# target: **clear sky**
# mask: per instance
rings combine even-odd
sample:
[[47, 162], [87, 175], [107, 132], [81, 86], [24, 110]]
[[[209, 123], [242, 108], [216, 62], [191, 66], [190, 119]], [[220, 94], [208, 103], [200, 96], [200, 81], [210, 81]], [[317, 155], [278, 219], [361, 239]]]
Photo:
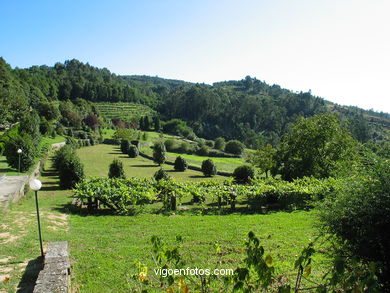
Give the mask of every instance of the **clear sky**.
[[212, 83], [217, 81], [242, 79], [247, 75], [297, 91], [311, 90], [313, 94], [343, 105], [356, 105], [364, 108], [390, 112], [390, 0], [384, 0], [225, 0], [156, 0], [152, 1], [86, 0], [46, 1], [0, 0], [0, 55], [13, 67], [28, 67], [32, 65], [48, 65], [74, 58], [98, 67], [105, 67], [117, 74], [141, 74], [199, 82]]

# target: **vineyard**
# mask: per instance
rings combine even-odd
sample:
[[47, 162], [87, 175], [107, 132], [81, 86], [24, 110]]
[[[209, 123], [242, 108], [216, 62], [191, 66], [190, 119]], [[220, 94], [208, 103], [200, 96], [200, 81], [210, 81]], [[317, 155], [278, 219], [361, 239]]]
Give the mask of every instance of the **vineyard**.
[[147, 115], [151, 116], [155, 113], [151, 108], [145, 105], [132, 103], [107, 103], [104, 102], [100, 103], [94, 103], [102, 116], [107, 119], [118, 118], [124, 121], [129, 122], [133, 121], [136, 122], [143, 116]]

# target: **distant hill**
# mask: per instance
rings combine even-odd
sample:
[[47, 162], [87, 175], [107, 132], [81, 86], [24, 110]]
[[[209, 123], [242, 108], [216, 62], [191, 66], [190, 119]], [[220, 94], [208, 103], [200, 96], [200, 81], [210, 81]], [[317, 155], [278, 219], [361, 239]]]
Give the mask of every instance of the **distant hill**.
[[355, 137], [362, 142], [387, 138], [390, 127], [390, 115], [353, 107], [340, 106], [313, 95], [309, 92], [294, 92], [276, 85], [272, 85], [248, 76], [241, 80], [217, 82], [212, 85], [198, 84], [177, 80], [173, 80], [156, 77], [132, 75], [128, 76], [119, 76], [112, 73], [107, 68], [100, 69], [74, 59], [51, 66], [34, 66], [26, 69], [12, 68], [0, 57], [0, 124], [16, 122], [27, 109], [36, 107], [40, 102], [51, 103], [60, 100], [69, 100], [74, 101], [80, 98], [93, 102], [126, 103], [144, 104], [153, 110], [143, 113], [154, 113], [164, 120], [175, 118], [183, 119], [200, 137], [213, 138], [220, 136], [230, 139], [239, 139], [249, 146], [255, 148], [267, 141], [275, 144], [298, 117], [308, 117], [319, 113], [336, 112]]

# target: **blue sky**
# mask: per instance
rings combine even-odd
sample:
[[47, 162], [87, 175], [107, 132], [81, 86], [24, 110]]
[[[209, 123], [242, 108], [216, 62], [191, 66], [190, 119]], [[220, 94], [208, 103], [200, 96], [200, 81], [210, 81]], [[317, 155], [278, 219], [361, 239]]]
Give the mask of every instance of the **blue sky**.
[[116, 74], [141, 74], [208, 83], [225, 80], [242, 79], [247, 75], [297, 91], [311, 90], [314, 94], [343, 105], [356, 105], [364, 108], [390, 112], [390, 96], [388, 88], [390, 72], [390, 0], [270, 0], [266, 1], [258, 0], [215, 0], [181, 1], [177, 0], [131, 1], [70, 0], [64, 1], [23, 1], [1, 0], [0, 9], [2, 16], [0, 20], [0, 54], [11, 66], [24, 67], [43, 64], [52, 65], [57, 62], [75, 58], [98, 67], [106, 67]]

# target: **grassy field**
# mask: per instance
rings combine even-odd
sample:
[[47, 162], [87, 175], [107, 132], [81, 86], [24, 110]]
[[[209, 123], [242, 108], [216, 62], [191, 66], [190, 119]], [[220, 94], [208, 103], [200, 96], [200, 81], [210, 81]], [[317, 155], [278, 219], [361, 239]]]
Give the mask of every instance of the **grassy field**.
[[[107, 177], [110, 163], [116, 158], [117, 158], [123, 162], [125, 173], [127, 177], [152, 178], [155, 172], [161, 168], [152, 161], [139, 156], [136, 158], [130, 158], [122, 153], [121, 152], [118, 146], [101, 144], [89, 147], [79, 148], [77, 152], [82, 162], [85, 166], [85, 171], [87, 176], [96, 177]], [[172, 166], [165, 164], [161, 167], [168, 172], [170, 176], [179, 181], [189, 181], [210, 180], [210, 179], [217, 180], [222, 180], [226, 178], [221, 176], [216, 176], [212, 178], [204, 177], [202, 173], [191, 170], [187, 170], [184, 172], [176, 172]]]
[[[58, 189], [58, 179], [53, 170], [48, 170], [41, 179], [44, 187], [39, 193], [44, 242], [64, 240], [69, 241], [72, 266], [72, 287], [77, 292], [129, 292], [133, 285], [129, 280], [134, 271], [133, 262], [140, 261], [148, 265], [152, 274], [154, 266], [150, 256], [151, 247], [150, 239], [153, 234], [159, 236], [171, 244], [176, 235], [181, 235], [184, 241], [181, 251], [189, 267], [214, 268], [221, 262], [220, 268], [236, 268], [244, 257], [244, 244], [248, 231], [253, 231], [259, 237], [266, 250], [274, 259], [278, 275], [284, 275], [288, 278], [293, 270], [293, 262], [304, 246], [314, 238], [317, 232], [313, 227], [316, 217], [314, 211], [278, 212], [261, 215], [234, 214], [199, 216], [187, 213], [169, 215], [144, 213], [134, 216], [121, 216], [106, 214], [80, 214], [69, 207], [72, 191], [63, 191]], [[10, 211], [0, 214], [0, 275], [7, 278], [5, 282], [0, 282], [0, 291], [15, 292], [15, 288], [26, 289], [37, 274], [39, 267], [39, 247], [35, 217], [34, 198], [30, 192], [28, 197], [16, 205], [12, 206]], [[320, 255], [315, 258], [313, 265], [313, 276], [317, 276], [325, 269], [326, 263], [324, 256]], [[221, 246], [221, 253], [217, 255], [213, 247], [216, 242]]]
[[119, 118], [124, 121], [131, 122], [129, 121], [134, 121], [138, 122], [141, 116], [147, 115], [152, 116], [154, 112], [151, 108], [145, 105], [132, 103], [106, 103], [100, 102], [102, 103], [95, 103], [96, 106], [100, 113], [103, 117], [108, 119], [115, 118]]

